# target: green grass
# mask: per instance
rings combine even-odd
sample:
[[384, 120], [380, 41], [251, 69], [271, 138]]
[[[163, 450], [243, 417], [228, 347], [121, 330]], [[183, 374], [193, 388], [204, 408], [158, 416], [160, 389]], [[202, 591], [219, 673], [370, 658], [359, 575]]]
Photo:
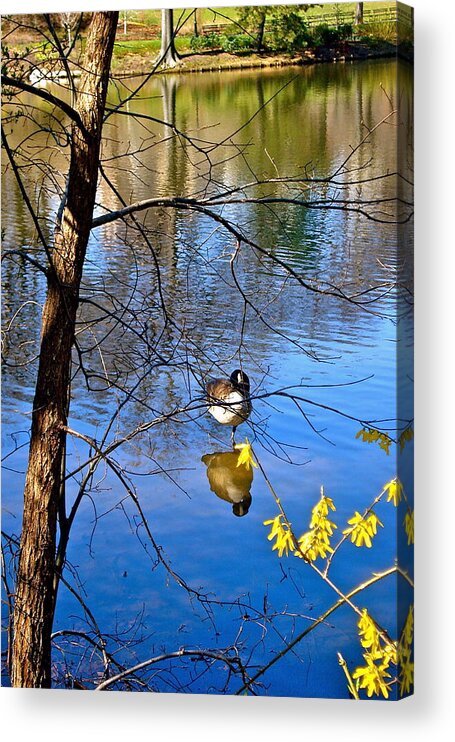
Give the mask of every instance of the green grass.
[[116, 57], [120, 58], [128, 54], [142, 54], [150, 52], [158, 52], [160, 49], [160, 38], [147, 40], [134, 40], [116, 41], [114, 47], [114, 53]]
[[[116, 40], [114, 47], [114, 56], [116, 59], [120, 59], [130, 54], [135, 55], [158, 54], [160, 50], [161, 43], [160, 38], [153, 38], [155, 39], [139, 40]], [[176, 48], [179, 53], [188, 52], [190, 49], [189, 39], [181, 38], [177, 37], [175, 43]]]

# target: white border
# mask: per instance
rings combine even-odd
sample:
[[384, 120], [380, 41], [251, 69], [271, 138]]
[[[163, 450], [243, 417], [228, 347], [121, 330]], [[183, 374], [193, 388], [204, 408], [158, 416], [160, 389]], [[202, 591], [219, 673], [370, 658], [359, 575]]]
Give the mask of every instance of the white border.
[[[0, 689], [0, 721], [5, 740], [13, 737], [52, 741], [63, 736], [66, 742], [97, 739], [159, 738], [163, 734], [168, 741], [176, 738], [219, 741], [240, 739], [282, 742], [283, 738], [318, 742], [349, 739], [367, 741], [448, 739], [453, 723], [452, 679], [454, 662], [453, 572], [449, 570], [454, 539], [453, 428], [455, 375], [454, 346], [454, 253], [453, 216], [455, 209], [453, 180], [454, 166], [454, 115], [455, 3], [451, 0], [414, 0], [416, 57], [415, 63], [416, 197], [416, 407], [417, 581], [416, 612], [417, 618], [416, 693], [413, 698], [399, 703], [296, 699], [278, 699], [110, 693], [66, 692]], [[50, 0], [2, 0], [2, 13], [106, 9], [147, 9], [160, 6], [156, 0], [123, 2]], [[193, 7], [190, 3], [169, 1], [167, 7]], [[201, 7], [241, 3], [197, 2]]]

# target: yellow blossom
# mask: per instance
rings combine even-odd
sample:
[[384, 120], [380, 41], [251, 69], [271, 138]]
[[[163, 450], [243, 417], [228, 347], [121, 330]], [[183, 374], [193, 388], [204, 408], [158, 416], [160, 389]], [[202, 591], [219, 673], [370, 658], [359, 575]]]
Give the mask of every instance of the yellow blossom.
[[372, 651], [375, 652], [380, 648], [379, 635], [377, 627], [373, 620], [369, 615], [366, 609], [363, 609], [361, 618], [359, 620], [358, 624], [360, 640], [363, 647]]
[[407, 693], [409, 693], [414, 683], [414, 664], [408, 656], [404, 659], [402, 658], [400, 665], [399, 683], [400, 687], [400, 693], [402, 696]]
[[414, 544], [414, 511], [408, 510], [405, 516], [404, 522], [405, 530], [407, 535], [408, 541], [408, 545]]
[[319, 553], [315, 543], [314, 535], [311, 531], [303, 534], [299, 537], [298, 542], [299, 548], [294, 553], [294, 555], [300, 558], [304, 558], [310, 561], [315, 561], [319, 555]]
[[312, 516], [310, 522], [310, 530], [301, 535], [298, 540], [299, 548], [294, 551], [294, 555], [300, 558], [304, 558], [310, 561], [314, 561], [319, 557], [325, 559], [328, 553], [332, 553], [333, 549], [330, 545], [330, 538], [333, 534], [333, 530], [337, 527], [335, 523], [329, 520], [328, 515], [330, 510], [335, 511], [336, 509], [332, 499], [324, 495], [323, 487], [321, 490], [321, 496], [319, 502], [312, 508]]
[[281, 515], [277, 515], [273, 520], [268, 520], [263, 522], [264, 526], [272, 524], [272, 527], [268, 536], [268, 540], [272, 540], [277, 534], [281, 528]]
[[398, 441], [400, 446], [400, 451], [402, 452], [407, 442], [411, 441], [413, 439], [414, 435], [412, 428], [407, 428], [399, 437]]
[[387, 501], [388, 502], [392, 501], [396, 508], [401, 500], [403, 494], [403, 490], [401, 482], [396, 478], [389, 482], [384, 486], [384, 490], [388, 492]]
[[366, 664], [355, 669], [352, 678], [357, 681], [357, 688], [365, 689], [368, 697], [382, 694], [383, 697], [388, 698], [390, 687], [395, 678], [388, 671], [391, 664], [397, 665], [397, 644], [381, 635], [377, 625], [365, 609], [363, 609], [358, 625], [360, 641], [363, 648], [367, 650], [363, 655]]
[[281, 558], [284, 552], [288, 556], [290, 550], [294, 550], [295, 546], [291, 531], [288, 522], [281, 523], [284, 515], [280, 514], [272, 520], [268, 520], [263, 522], [264, 526], [271, 525], [272, 527], [268, 536], [268, 540], [277, 539], [271, 550], [278, 550], [278, 556]]
[[368, 443], [377, 442], [382, 450], [383, 449], [386, 453], [388, 455], [390, 451], [390, 447], [393, 441], [387, 434], [381, 432], [374, 428], [367, 428], [363, 427], [356, 435], [356, 439], [361, 437], [363, 441]]
[[402, 640], [407, 646], [411, 646], [413, 641], [413, 630], [414, 624], [413, 613], [413, 609], [412, 604], [409, 609], [405, 624], [403, 629], [402, 636]]
[[314, 531], [310, 531], [303, 534], [298, 540], [299, 548], [294, 551], [294, 555], [300, 558], [305, 558], [311, 561], [315, 561], [319, 556], [326, 559], [327, 553], [332, 553], [333, 550], [329, 543], [328, 536], [324, 532]]
[[329, 510], [335, 511], [336, 509], [332, 500], [324, 495], [322, 495], [320, 501], [312, 508], [312, 517], [310, 523], [310, 529], [319, 528], [325, 531], [330, 535], [333, 535], [333, 530], [337, 526], [327, 518]]
[[252, 448], [247, 438], [245, 444], [237, 445], [236, 448], [241, 448], [236, 466], [244, 465], [248, 470], [251, 469], [251, 466], [258, 468], [257, 464], [254, 460], [252, 453]]
[[388, 642], [385, 646], [383, 650], [384, 661], [387, 661], [388, 664], [392, 663], [397, 665], [398, 661], [397, 652], [397, 647], [396, 642]]
[[358, 687], [366, 690], [369, 699], [373, 694], [378, 695], [382, 693], [383, 697], [387, 699], [389, 694], [389, 689], [386, 678], [391, 678], [391, 674], [387, 672], [388, 666], [388, 662], [376, 664], [370, 654], [367, 653], [363, 655], [367, 665], [356, 668], [352, 676], [353, 679], [358, 681]]
[[349, 535], [352, 543], [359, 547], [364, 545], [368, 548], [371, 548], [372, 544], [372, 538], [377, 532], [377, 526], [384, 526], [373, 511], [368, 516], [364, 517], [358, 512], [356, 511], [353, 517], [347, 522], [351, 527], [343, 530], [343, 535]]
[[289, 550], [293, 551], [295, 547], [294, 541], [290, 529], [284, 529], [283, 532], [272, 549], [273, 550], [278, 549], [278, 556], [281, 558], [284, 552], [288, 557]]
[[400, 694], [403, 695], [410, 692], [414, 682], [414, 664], [411, 658], [412, 650], [414, 628], [413, 608], [411, 604], [405, 623], [398, 646], [398, 655], [400, 668], [399, 679]]

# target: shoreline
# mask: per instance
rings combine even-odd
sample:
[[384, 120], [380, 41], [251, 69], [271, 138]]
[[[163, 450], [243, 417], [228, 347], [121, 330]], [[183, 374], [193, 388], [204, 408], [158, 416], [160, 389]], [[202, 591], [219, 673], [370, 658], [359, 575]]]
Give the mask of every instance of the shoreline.
[[[389, 44], [383, 44], [380, 48], [372, 49], [364, 45], [351, 44], [347, 44], [342, 48], [327, 48], [320, 50], [309, 50], [300, 54], [291, 56], [283, 54], [267, 55], [258, 55], [252, 54], [240, 56], [222, 52], [208, 55], [200, 54], [194, 54], [182, 55], [178, 64], [172, 67], [158, 68], [153, 74], [190, 74], [208, 72], [235, 71], [296, 66], [307, 66], [324, 63], [348, 63], [398, 57], [406, 61], [412, 62], [412, 55], [402, 53], [397, 45]], [[117, 61], [112, 70], [115, 77], [124, 79], [128, 77], [149, 74], [156, 64], [156, 58], [152, 58], [142, 54], [138, 65], [138, 55], [131, 55], [131, 59], [126, 58]]]

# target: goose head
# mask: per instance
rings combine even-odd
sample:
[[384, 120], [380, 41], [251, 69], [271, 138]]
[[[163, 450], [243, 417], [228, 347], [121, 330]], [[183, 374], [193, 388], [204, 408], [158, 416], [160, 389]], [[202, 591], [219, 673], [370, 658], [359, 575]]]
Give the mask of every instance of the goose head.
[[234, 387], [240, 391], [244, 395], [248, 395], [250, 391], [250, 382], [249, 378], [246, 373], [239, 369], [235, 369], [230, 376], [230, 380]]

